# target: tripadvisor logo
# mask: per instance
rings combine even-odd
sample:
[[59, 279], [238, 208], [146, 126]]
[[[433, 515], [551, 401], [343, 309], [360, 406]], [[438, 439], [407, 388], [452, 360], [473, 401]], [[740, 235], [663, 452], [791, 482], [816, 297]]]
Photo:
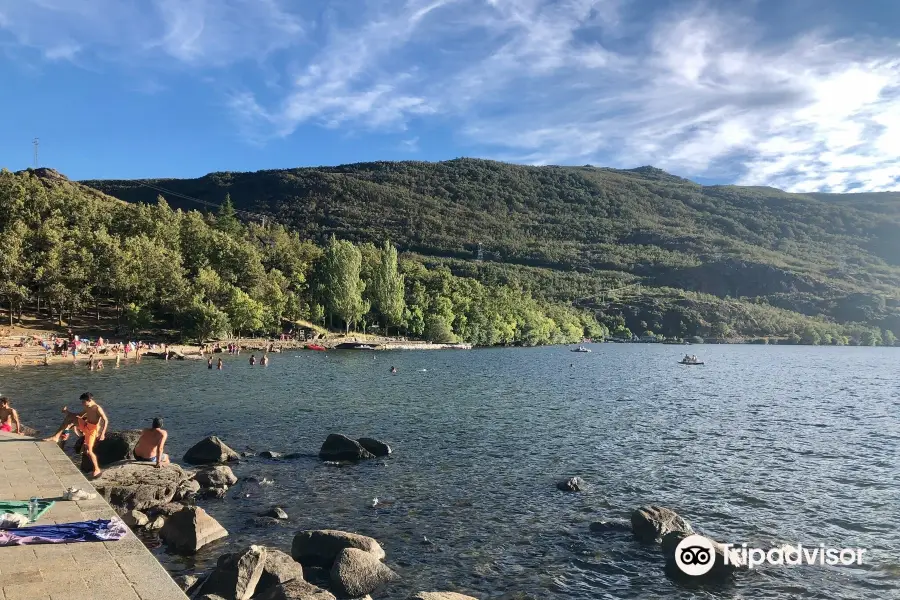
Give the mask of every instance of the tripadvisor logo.
[[767, 550], [759, 548], [749, 548], [746, 543], [739, 546], [732, 544], [716, 544], [711, 540], [703, 536], [694, 534], [686, 537], [680, 541], [675, 550], [675, 561], [678, 568], [687, 575], [701, 576], [709, 572], [715, 565], [717, 546], [720, 552], [720, 559], [724, 565], [744, 566], [751, 569], [763, 564], [796, 566], [801, 565], [862, 565], [863, 554], [868, 550], [861, 548], [830, 548], [821, 544], [817, 547], [805, 547], [801, 544], [784, 546]]

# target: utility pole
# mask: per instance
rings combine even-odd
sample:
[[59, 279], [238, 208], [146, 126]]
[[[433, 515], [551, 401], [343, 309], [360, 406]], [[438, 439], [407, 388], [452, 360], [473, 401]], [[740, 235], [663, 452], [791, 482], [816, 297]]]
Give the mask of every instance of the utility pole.
[[33, 140], [33, 164], [34, 168], [39, 168], [39, 138], [35, 137]]

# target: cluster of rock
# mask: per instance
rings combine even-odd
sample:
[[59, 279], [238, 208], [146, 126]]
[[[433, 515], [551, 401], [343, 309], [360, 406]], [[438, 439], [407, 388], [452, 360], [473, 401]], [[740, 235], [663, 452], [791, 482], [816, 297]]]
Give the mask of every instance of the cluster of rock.
[[[237, 552], [224, 554], [218, 559], [215, 569], [206, 575], [181, 576], [178, 581], [189, 596], [203, 600], [333, 600], [339, 598], [370, 598], [369, 594], [382, 590], [400, 577], [384, 563], [385, 552], [375, 539], [358, 534], [333, 530], [308, 530], [299, 532], [294, 537], [290, 555], [277, 549], [253, 544]], [[478, 600], [472, 597], [450, 592], [419, 592], [409, 600]]]
[[319, 458], [325, 461], [341, 462], [356, 461], [388, 456], [392, 451], [389, 445], [377, 439], [365, 437], [355, 440], [341, 434], [329, 434], [319, 451]]
[[204, 466], [194, 470], [186, 470], [174, 463], [158, 469], [151, 462], [133, 462], [133, 448], [141, 432], [126, 431], [110, 433], [105, 440], [96, 445], [98, 460], [105, 468], [102, 474], [92, 482], [94, 487], [119, 513], [127, 524], [134, 529], [144, 528], [159, 531], [159, 536], [172, 550], [182, 553], [194, 553], [208, 543], [229, 535], [223, 527], [201, 508], [193, 505], [197, 497], [224, 497], [229, 487], [238, 481], [230, 467], [219, 463], [237, 459], [237, 454], [215, 436], [204, 439], [189, 450], [185, 456], [185, 462]]
[[591, 523], [590, 528], [592, 532], [630, 531], [639, 542], [647, 544], [659, 544], [665, 560], [665, 573], [674, 579], [711, 580], [721, 580], [730, 577], [735, 571], [746, 567], [737, 552], [729, 550], [727, 563], [725, 557], [726, 550], [722, 544], [705, 536], [714, 549], [714, 563], [708, 572], [699, 576], [687, 575], [678, 568], [675, 558], [677, 546], [682, 540], [691, 535], [698, 535], [688, 521], [669, 508], [653, 505], [648, 505], [636, 509], [632, 512], [630, 522], [622, 520], [604, 521]]

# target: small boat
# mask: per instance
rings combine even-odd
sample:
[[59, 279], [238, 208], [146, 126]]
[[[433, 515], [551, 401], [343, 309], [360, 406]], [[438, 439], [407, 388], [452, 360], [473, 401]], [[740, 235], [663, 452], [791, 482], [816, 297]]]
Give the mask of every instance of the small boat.
[[582, 346], [581, 347], [570, 350], [573, 352], [584, 353], [589, 353], [593, 351], [589, 349]]
[[687, 361], [683, 359], [679, 362], [679, 364], [686, 365], [703, 365], [704, 363], [703, 361], [695, 360], [689, 360]]
[[319, 351], [324, 351], [328, 350], [323, 346], [318, 344], [307, 344], [306, 346], [305, 344], [305, 349]]
[[355, 343], [349, 342], [347, 343], [342, 343], [337, 345], [335, 349], [341, 349], [364, 350], [375, 350], [376, 348], [368, 344], [360, 343]]

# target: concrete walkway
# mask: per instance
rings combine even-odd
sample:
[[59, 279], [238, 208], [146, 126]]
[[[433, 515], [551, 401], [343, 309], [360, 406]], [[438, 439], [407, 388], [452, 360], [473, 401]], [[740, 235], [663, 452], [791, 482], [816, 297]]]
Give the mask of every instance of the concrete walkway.
[[[0, 600], [58, 600], [75, 598], [79, 600], [183, 600], [187, 598], [155, 558], [131, 531], [121, 541], [0, 547]], [[60, 498], [68, 487], [77, 487], [88, 492], [96, 491], [57, 445], [7, 433], [0, 433], [0, 500], [28, 500], [32, 497], [45, 498]], [[85, 501], [58, 501], [35, 524], [53, 524], [98, 519], [111, 519], [117, 515], [109, 504], [98, 494], [96, 499]]]

